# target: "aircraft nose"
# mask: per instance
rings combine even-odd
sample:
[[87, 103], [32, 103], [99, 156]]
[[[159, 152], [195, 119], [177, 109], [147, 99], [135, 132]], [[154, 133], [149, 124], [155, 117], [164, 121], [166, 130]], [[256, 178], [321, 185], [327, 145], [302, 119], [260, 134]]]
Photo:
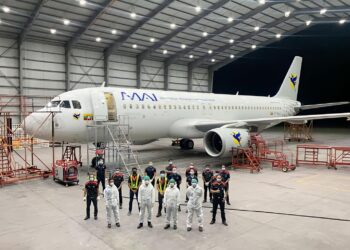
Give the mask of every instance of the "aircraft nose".
[[44, 139], [50, 139], [51, 123], [51, 119], [48, 114], [44, 113], [33, 113], [28, 116], [25, 119], [21, 125], [25, 132], [30, 135], [37, 138]]

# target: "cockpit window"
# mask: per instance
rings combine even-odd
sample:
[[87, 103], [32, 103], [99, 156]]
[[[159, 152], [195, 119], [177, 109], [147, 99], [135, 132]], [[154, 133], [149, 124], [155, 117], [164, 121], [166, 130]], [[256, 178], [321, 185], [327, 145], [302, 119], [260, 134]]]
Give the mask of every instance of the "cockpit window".
[[66, 100], [62, 101], [62, 103], [60, 105], [61, 108], [71, 108], [70, 102], [67, 100]]
[[62, 101], [58, 100], [56, 101], [52, 101], [47, 104], [46, 107], [50, 108], [54, 107], [58, 107], [61, 102]]
[[81, 109], [81, 105], [79, 101], [73, 100], [72, 99], [72, 104], [74, 109]]

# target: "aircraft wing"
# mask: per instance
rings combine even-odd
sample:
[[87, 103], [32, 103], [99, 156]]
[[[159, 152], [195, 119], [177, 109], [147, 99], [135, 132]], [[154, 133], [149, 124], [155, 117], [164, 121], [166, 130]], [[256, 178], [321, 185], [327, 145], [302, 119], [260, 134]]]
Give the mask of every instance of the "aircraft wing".
[[337, 102], [329, 103], [315, 104], [307, 105], [303, 105], [298, 109], [303, 110], [308, 110], [321, 108], [337, 106], [350, 104], [350, 102], [346, 101], [342, 102]]
[[335, 113], [329, 114], [307, 115], [293, 116], [277, 117], [273, 117], [261, 118], [241, 120], [223, 121], [199, 121], [194, 124], [197, 129], [204, 132], [214, 128], [222, 127], [231, 128], [247, 127], [247, 128], [255, 126], [258, 127], [265, 126], [271, 124], [277, 124], [281, 122], [302, 122], [310, 120], [332, 119], [341, 118], [347, 118], [348, 121], [350, 121], [350, 112], [346, 113]]

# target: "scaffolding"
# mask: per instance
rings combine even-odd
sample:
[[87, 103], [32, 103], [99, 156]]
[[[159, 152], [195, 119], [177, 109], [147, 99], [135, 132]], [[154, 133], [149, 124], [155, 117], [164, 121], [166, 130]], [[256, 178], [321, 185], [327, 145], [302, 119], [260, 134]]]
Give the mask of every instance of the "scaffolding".
[[87, 166], [91, 165], [89, 157], [91, 152], [97, 157], [102, 155], [105, 161], [105, 162], [113, 166], [108, 170], [113, 173], [117, 167], [123, 167], [126, 176], [130, 176], [131, 168], [136, 167], [141, 174], [143, 173], [140, 167], [140, 163], [137, 152], [132, 149], [132, 141], [130, 137], [129, 116], [118, 116], [117, 121], [103, 122], [94, 121], [92, 125], [87, 125], [88, 129], [88, 141], [92, 141], [94, 143], [87, 145]]
[[313, 128], [313, 121], [309, 121], [311, 122], [297, 123], [285, 122], [284, 125], [284, 139], [285, 141], [304, 142], [311, 141], [313, 140], [312, 136]]

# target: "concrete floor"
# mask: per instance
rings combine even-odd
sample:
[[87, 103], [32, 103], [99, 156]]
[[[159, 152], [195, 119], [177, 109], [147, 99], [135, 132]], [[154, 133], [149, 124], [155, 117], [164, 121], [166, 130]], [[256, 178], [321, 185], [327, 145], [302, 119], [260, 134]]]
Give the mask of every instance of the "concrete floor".
[[[81, 174], [81, 185], [68, 187], [53, 182], [51, 178], [46, 180], [35, 180], [0, 188], [0, 249], [155, 249], [304, 249], [350, 249], [350, 168], [342, 167], [336, 171], [320, 167], [315, 168], [302, 166], [298, 168], [294, 172], [284, 173], [266, 166], [260, 174], [251, 174], [244, 170], [231, 171], [231, 188], [230, 193], [232, 206], [227, 206], [226, 214], [229, 227], [222, 226], [219, 215], [216, 224], [209, 225], [211, 218], [209, 203], [204, 203], [204, 232], [200, 234], [195, 223], [191, 232], [187, 232], [185, 224], [186, 215], [184, 207], [179, 216], [178, 230], [164, 230], [164, 217], [153, 218], [154, 228], [135, 229], [138, 223], [138, 215], [135, 208], [131, 216], [127, 216], [127, 207], [128, 199], [124, 199], [124, 207], [121, 211], [121, 228], [107, 229], [104, 202], [99, 201], [99, 220], [84, 221], [85, 211], [85, 204], [82, 199], [82, 188], [86, 177], [84, 168]], [[145, 163], [152, 159], [159, 172], [171, 157], [184, 175], [184, 168], [192, 161], [201, 169], [205, 163], [219, 164], [223, 162], [229, 162], [229, 159], [213, 159], [206, 156], [201, 146], [201, 141], [196, 141], [196, 148], [192, 151], [182, 152], [178, 149], [169, 146], [169, 140], [160, 140], [149, 145], [134, 147], [139, 151], [141, 159]], [[315, 131], [315, 142], [332, 145], [350, 145], [349, 130], [320, 129]], [[264, 133], [265, 138], [279, 138], [283, 136], [279, 128]], [[49, 161], [49, 149], [41, 149], [36, 151]], [[296, 146], [291, 143], [286, 147], [292, 151]], [[182, 200], [185, 199], [183, 185], [182, 190]], [[123, 194], [127, 194], [125, 185]], [[152, 213], [156, 215], [156, 208]]]

